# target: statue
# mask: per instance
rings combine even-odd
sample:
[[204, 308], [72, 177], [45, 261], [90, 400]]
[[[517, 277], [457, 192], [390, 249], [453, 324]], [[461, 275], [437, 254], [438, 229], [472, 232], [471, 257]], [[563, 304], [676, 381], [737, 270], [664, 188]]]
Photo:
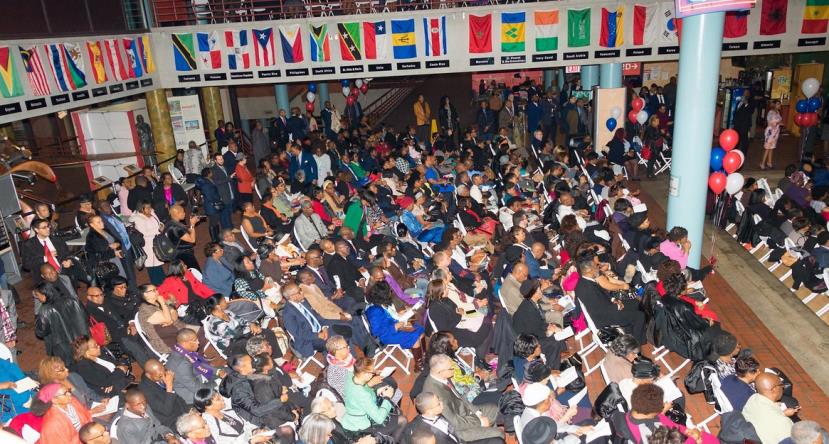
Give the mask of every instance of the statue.
[[145, 122], [143, 116], [139, 115], [136, 118], [136, 129], [139, 139], [141, 152], [144, 159], [144, 165], [156, 165], [155, 150], [155, 146], [151, 128], [149, 124]]

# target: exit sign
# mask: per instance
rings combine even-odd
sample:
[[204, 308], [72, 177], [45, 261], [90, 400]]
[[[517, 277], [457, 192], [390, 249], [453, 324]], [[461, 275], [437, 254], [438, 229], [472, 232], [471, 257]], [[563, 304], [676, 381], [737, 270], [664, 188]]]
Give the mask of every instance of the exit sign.
[[569, 74], [580, 73], [580, 70], [581, 66], [579, 65], [570, 65], [565, 67], [565, 73]]
[[641, 63], [637, 62], [629, 62], [627, 63], [622, 63], [623, 76], [637, 76], [641, 74]]

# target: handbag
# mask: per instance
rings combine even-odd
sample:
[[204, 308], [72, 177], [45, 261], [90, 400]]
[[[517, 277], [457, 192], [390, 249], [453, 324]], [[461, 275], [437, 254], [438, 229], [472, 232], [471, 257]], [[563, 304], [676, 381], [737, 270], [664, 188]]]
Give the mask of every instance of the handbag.
[[117, 275], [119, 271], [117, 266], [111, 262], [107, 260], [108, 261], [101, 261], [96, 264], [95, 269], [94, 276], [98, 285], [103, 285], [109, 281], [112, 278]]
[[625, 334], [625, 333], [621, 326], [615, 325], [601, 327], [598, 331], [598, 338], [603, 344], [607, 344], [611, 342], [616, 339], [616, 338]]
[[565, 386], [566, 390], [573, 393], [578, 393], [586, 387], [586, 381], [585, 376], [582, 370], [583, 366], [583, 360], [581, 356], [575, 353], [571, 356], [561, 360], [559, 370], [563, 371], [573, 367], [575, 368], [578, 375], [576, 379], [569, 384]]
[[145, 240], [143, 234], [134, 227], [132, 226], [128, 226], [126, 227], [130, 243], [135, 246], [141, 247], [145, 247]]
[[664, 415], [674, 422], [678, 424], [687, 424], [687, 415], [682, 407], [678, 403], [674, 401], [670, 409], [665, 412]]
[[91, 316], [89, 316], [88, 320], [90, 328], [89, 327], [90, 335], [95, 342], [100, 346], [105, 346], [111, 342], [111, 336], [105, 323], [98, 321]]

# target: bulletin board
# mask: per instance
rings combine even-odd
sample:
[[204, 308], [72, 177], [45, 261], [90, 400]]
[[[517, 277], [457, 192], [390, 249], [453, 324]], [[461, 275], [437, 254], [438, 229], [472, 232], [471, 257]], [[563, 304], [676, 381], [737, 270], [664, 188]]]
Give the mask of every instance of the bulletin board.
[[193, 141], [198, 145], [203, 147], [203, 151], [206, 151], [206, 139], [198, 95], [190, 95], [188, 96], [173, 96], [167, 98], [170, 114], [174, 137], [177, 149], [187, 150], [189, 142]]

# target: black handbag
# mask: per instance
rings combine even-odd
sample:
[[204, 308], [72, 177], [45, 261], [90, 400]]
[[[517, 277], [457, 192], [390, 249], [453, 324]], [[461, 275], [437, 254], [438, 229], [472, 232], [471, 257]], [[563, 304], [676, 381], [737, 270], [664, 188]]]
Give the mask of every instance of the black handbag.
[[111, 278], [115, 277], [119, 272], [118, 267], [110, 261], [101, 261], [96, 264], [95, 269], [94, 276], [98, 285], [102, 286], [107, 284]]
[[127, 226], [127, 231], [130, 242], [133, 246], [144, 247], [145, 245], [145, 240], [143, 234], [134, 227], [132, 226]]
[[684, 410], [677, 402], [673, 402], [671, 408], [664, 413], [666, 417], [667, 417], [675, 423], [683, 425], [687, 423], [687, 415]]
[[622, 406], [622, 411], [627, 412], [628, 408], [627, 402], [621, 392], [617, 383], [611, 382], [597, 397], [593, 405], [594, 415], [602, 418], [608, 420], [614, 413], [619, 411], [618, 406]]
[[586, 387], [586, 383], [585, 376], [582, 370], [583, 366], [583, 361], [580, 355], [576, 353], [566, 359], [562, 359], [560, 364], [559, 371], [565, 371], [571, 367], [575, 368], [578, 375], [577, 379], [576, 379], [566, 386], [565, 389], [573, 393], [578, 393]]
[[625, 334], [624, 330], [620, 326], [616, 325], [610, 325], [598, 329], [598, 338], [603, 344], [607, 344], [611, 342], [616, 339], [616, 338]]

